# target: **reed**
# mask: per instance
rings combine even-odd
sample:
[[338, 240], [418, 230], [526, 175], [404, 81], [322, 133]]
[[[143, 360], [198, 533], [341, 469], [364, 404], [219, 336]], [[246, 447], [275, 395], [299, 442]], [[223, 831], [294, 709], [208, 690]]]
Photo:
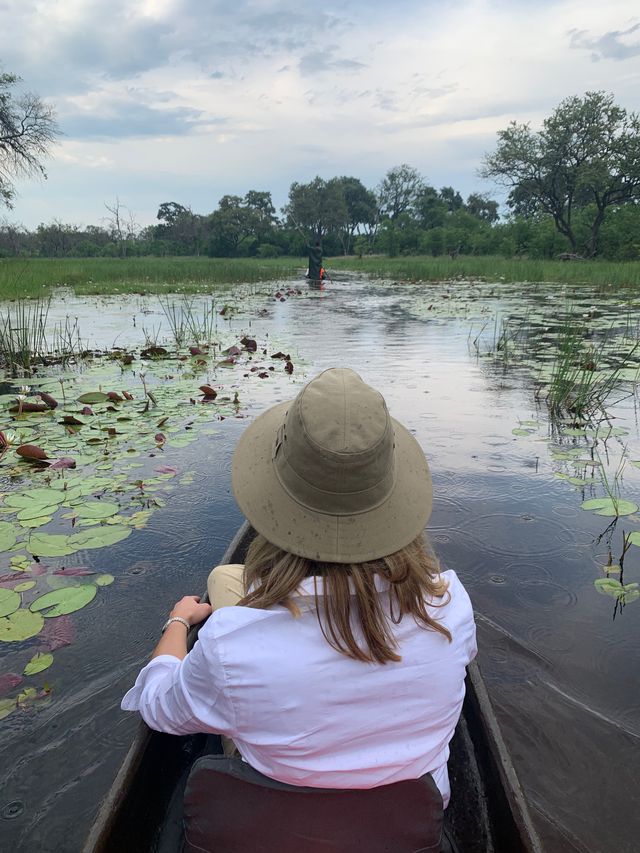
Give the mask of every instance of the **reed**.
[[552, 418], [560, 418], [568, 415], [580, 421], [592, 420], [599, 413], [602, 419], [607, 418], [607, 406], [611, 401], [612, 396], [621, 389], [620, 371], [634, 363], [633, 359], [640, 347], [640, 342], [636, 343], [625, 353], [620, 354], [615, 365], [608, 364], [604, 356], [607, 340], [605, 335], [599, 345], [585, 346], [579, 324], [570, 316], [565, 321], [558, 338], [558, 350], [546, 396], [547, 405]]
[[415, 282], [430, 282], [464, 280], [480, 280], [492, 282], [515, 282], [525, 285], [548, 282], [556, 283], [600, 285], [604, 288], [613, 287], [637, 287], [640, 283], [640, 262], [616, 262], [600, 260], [563, 262], [553, 260], [518, 258], [507, 259], [494, 256], [460, 256], [454, 259], [447, 257], [413, 256], [390, 258], [383, 255], [327, 259], [329, 271], [346, 270], [363, 273], [378, 278]]
[[212, 289], [241, 282], [254, 283], [263, 281], [286, 280], [298, 275], [302, 277], [304, 260], [297, 258], [269, 259], [234, 258], [176, 257], [169, 258], [138, 257], [123, 259], [110, 258], [66, 259], [16, 258], [0, 259], [0, 299], [35, 298], [46, 296], [57, 287], [70, 287], [79, 295], [130, 293], [207, 293]]

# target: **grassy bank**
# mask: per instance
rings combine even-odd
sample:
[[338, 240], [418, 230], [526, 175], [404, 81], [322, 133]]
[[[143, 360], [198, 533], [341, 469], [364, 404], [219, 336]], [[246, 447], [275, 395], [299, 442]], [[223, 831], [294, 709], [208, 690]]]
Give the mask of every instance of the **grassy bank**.
[[[53, 288], [66, 285], [79, 294], [197, 292], [215, 285], [288, 279], [300, 274], [306, 264], [306, 259], [296, 258], [269, 259], [181, 257], [163, 258], [142, 257], [125, 259], [94, 258], [86, 259], [0, 259], [0, 299], [48, 295]], [[353, 271], [387, 279], [407, 281], [439, 281], [461, 279], [484, 279], [490, 281], [584, 283], [606, 286], [640, 286], [640, 262], [573, 261], [569, 262], [488, 257], [399, 257], [371, 256], [360, 259], [355, 257], [326, 259], [329, 271]]]
[[151, 292], [155, 293], [200, 291], [212, 285], [287, 279], [306, 266], [306, 259], [291, 258], [277, 259], [230, 259], [195, 257], [175, 257], [167, 258], [138, 257], [125, 259], [96, 258], [82, 259], [0, 259], [0, 298], [36, 297], [46, 295], [54, 288], [61, 286], [72, 287], [77, 294], [103, 294], [139, 292]]
[[518, 258], [508, 259], [493, 256], [463, 257], [458, 258], [421, 256], [388, 258], [384, 256], [371, 256], [360, 259], [353, 257], [332, 259], [326, 263], [330, 270], [350, 270], [365, 273], [375, 277], [381, 277], [407, 281], [441, 281], [459, 278], [479, 278], [491, 281], [524, 282], [554, 282], [578, 284], [585, 283], [594, 285], [633, 286], [640, 285], [640, 262], [574, 261], [535, 260]]

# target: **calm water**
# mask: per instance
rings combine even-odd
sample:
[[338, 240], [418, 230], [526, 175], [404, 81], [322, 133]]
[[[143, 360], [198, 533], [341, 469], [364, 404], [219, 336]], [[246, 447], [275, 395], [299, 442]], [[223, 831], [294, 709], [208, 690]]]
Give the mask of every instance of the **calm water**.
[[[272, 299], [276, 286], [245, 295], [233, 320], [219, 320], [219, 334], [228, 341], [248, 331], [271, 352], [290, 352], [296, 368], [291, 378], [281, 372], [249, 385], [238, 380], [244, 413], [252, 418], [267, 405], [294, 396], [303, 380], [328, 366], [351, 366], [385, 395], [392, 413], [412, 430], [424, 448], [433, 472], [435, 500], [429, 532], [444, 565], [459, 572], [469, 591], [477, 614], [480, 648], [479, 661], [547, 851], [631, 852], [638, 849], [640, 795], [637, 783], [640, 735], [640, 629], [640, 601], [632, 602], [613, 620], [614, 601], [593, 588], [611, 547], [615, 563], [622, 549], [622, 533], [640, 529], [638, 516], [625, 517], [601, 539], [610, 520], [580, 509], [583, 499], [603, 495], [599, 487], [575, 488], [553, 474], [561, 469], [548, 450], [550, 431], [543, 406], [536, 405], [531, 374], [523, 366], [506, 373], [486, 358], [479, 358], [472, 342], [484, 323], [486, 336], [493, 334], [495, 312], [506, 315], [516, 303], [553, 318], [560, 288], [531, 289], [467, 286], [422, 288], [343, 279], [323, 293], [307, 290], [282, 302]], [[83, 610], [73, 614], [78, 640], [57, 652], [51, 704], [30, 715], [14, 714], [0, 723], [0, 846], [3, 850], [76, 852], [127, 748], [136, 719], [119, 711], [119, 702], [154, 645], [167, 612], [178, 596], [202, 591], [207, 570], [215, 564], [241, 520], [230, 491], [230, 453], [247, 420], [227, 418], [218, 432], [175, 454], [166, 462], [198, 471], [192, 485], [181, 487], [147, 527], [117, 546], [80, 555], [77, 562], [114, 574], [117, 581]], [[167, 326], [157, 300], [139, 297], [78, 301], [67, 295], [52, 308], [51, 318], [77, 314], [82, 333], [92, 346], [142, 346], [141, 327]], [[606, 470], [616, 470], [619, 457], [640, 458], [634, 396], [616, 406], [617, 423], [629, 432], [600, 446]], [[640, 470], [628, 464], [622, 478], [624, 498], [638, 499]], [[640, 549], [633, 545], [625, 559], [625, 581], [640, 580]], [[539, 424], [525, 437], [511, 433], [522, 420]], [[639, 309], [626, 303], [636, 326]], [[620, 311], [620, 297], [610, 297], [611, 306]], [[580, 444], [581, 438], [566, 438], [564, 446]], [[228, 372], [216, 379], [235, 385]], [[581, 291], [581, 300], [602, 299]]]

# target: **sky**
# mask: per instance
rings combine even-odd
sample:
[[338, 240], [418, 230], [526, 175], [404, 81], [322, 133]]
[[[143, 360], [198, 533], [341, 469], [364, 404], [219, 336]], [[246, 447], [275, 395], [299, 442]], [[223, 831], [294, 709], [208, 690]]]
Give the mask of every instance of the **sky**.
[[31, 228], [54, 219], [79, 224], [102, 224], [116, 197], [141, 226], [154, 223], [160, 203], [173, 200], [202, 214], [211, 213], [224, 193], [243, 195], [250, 190], [270, 190], [278, 209], [285, 203], [291, 182], [354, 175], [372, 190], [391, 167], [408, 162], [436, 187], [452, 185], [464, 195], [481, 190], [500, 198], [500, 190], [477, 176], [484, 155], [495, 147], [497, 132], [513, 120], [537, 127], [564, 98], [595, 90], [612, 92], [618, 105], [640, 113], [640, 5], [629, 0], [324, 0], [0, 0], [0, 63], [2, 70], [20, 75], [25, 89], [35, 92], [55, 108], [62, 135], [46, 165], [48, 180], [19, 180], [14, 208], [0, 215]]

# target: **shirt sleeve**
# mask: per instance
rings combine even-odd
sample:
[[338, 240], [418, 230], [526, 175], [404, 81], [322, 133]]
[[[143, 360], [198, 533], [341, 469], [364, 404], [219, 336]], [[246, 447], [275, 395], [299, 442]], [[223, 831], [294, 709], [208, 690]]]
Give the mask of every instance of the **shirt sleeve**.
[[121, 704], [123, 710], [138, 711], [149, 727], [155, 730], [171, 734], [181, 735], [202, 732], [234, 735], [235, 716], [225, 688], [225, 672], [213, 644], [204, 645], [199, 639], [189, 654], [182, 660], [170, 655], [161, 655], [151, 660], [140, 672], [133, 687], [125, 695]]

